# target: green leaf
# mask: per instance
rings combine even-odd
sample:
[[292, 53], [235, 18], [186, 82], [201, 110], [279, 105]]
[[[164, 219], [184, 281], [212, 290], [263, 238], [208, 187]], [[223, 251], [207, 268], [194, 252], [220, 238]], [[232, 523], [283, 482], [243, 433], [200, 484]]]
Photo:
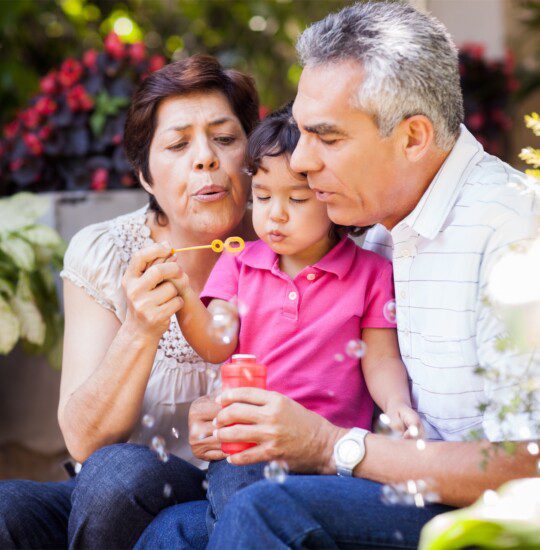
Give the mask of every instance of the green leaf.
[[46, 197], [23, 192], [8, 198], [0, 199], [0, 233], [12, 232], [32, 224], [35, 224], [36, 220], [44, 216], [50, 207], [50, 200]]
[[0, 243], [0, 249], [6, 253], [11, 258], [18, 268], [27, 271], [31, 271], [35, 266], [35, 255], [32, 246], [26, 241], [16, 236], [11, 235], [5, 240]]
[[21, 272], [15, 296], [10, 301], [10, 305], [20, 321], [20, 335], [31, 343], [40, 346], [44, 343], [46, 330], [46, 326], [40, 311], [36, 304], [35, 299], [32, 293], [27, 275]]
[[0, 292], [8, 297], [12, 297], [14, 293], [14, 289], [12, 283], [4, 279], [0, 278]]
[[106, 118], [105, 114], [95, 111], [90, 118], [90, 125], [93, 133], [95, 137], [100, 137], [102, 133], [105, 126]]
[[8, 303], [0, 295], [0, 354], [8, 354], [16, 344], [20, 335], [20, 328], [18, 319]]
[[50, 227], [43, 225], [36, 225], [22, 229], [18, 234], [25, 239], [34, 245], [49, 248], [55, 248], [61, 244], [62, 240], [58, 232]]

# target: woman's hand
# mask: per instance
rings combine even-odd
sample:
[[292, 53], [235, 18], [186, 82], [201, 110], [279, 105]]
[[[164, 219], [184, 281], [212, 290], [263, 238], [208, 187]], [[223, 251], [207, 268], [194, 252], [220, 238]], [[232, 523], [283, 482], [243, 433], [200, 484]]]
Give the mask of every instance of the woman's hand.
[[240, 453], [230, 455], [228, 459], [232, 464], [243, 465], [272, 460], [284, 460], [293, 472], [314, 472], [322, 474], [335, 473], [335, 467], [333, 463], [333, 448], [337, 440], [348, 431], [335, 426], [321, 416], [305, 408], [293, 400], [278, 393], [256, 388], [237, 388], [224, 391], [218, 398], [225, 407], [217, 414], [215, 434], [220, 441], [233, 442], [253, 442], [257, 445]]
[[213, 434], [214, 427], [213, 422], [217, 414], [221, 409], [220, 405], [215, 402], [215, 395], [203, 396], [194, 401], [190, 407], [188, 420], [189, 426], [189, 442], [191, 446], [193, 454], [199, 459], [207, 461], [224, 459], [226, 455], [221, 450], [220, 442]]
[[170, 247], [165, 244], [155, 244], [138, 251], [133, 255], [122, 280], [122, 284], [126, 297], [128, 309], [125, 323], [131, 325], [135, 334], [150, 335], [160, 338], [169, 327], [170, 317], [182, 307], [183, 303], [172, 280], [180, 278], [183, 272], [175, 261], [166, 261], [170, 256]]

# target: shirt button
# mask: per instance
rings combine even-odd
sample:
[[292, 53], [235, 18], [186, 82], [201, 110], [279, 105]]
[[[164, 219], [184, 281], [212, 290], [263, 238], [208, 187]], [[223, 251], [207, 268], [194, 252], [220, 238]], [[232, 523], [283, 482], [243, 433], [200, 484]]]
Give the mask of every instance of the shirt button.
[[400, 297], [402, 298], [406, 298], [407, 294], [405, 290], [401, 290], [400, 293]]
[[313, 273], [309, 273], [306, 278], [307, 278], [307, 280], [311, 281], [315, 280], [315, 274]]
[[403, 249], [403, 256], [406, 257], [410, 257], [411, 255], [411, 251], [409, 249], [405, 249], [404, 251]]
[[297, 296], [297, 293], [293, 291], [291, 292], [290, 292], [288, 296], [291, 301], [292, 301], [296, 300]]

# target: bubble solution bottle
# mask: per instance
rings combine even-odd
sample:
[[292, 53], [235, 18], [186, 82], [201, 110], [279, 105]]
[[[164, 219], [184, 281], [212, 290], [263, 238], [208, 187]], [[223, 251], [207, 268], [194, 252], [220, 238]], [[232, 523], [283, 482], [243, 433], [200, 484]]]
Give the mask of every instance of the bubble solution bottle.
[[[255, 355], [241, 354], [236, 354], [232, 356], [231, 362], [221, 366], [221, 370], [222, 390], [244, 387], [252, 387], [266, 389], [266, 366], [257, 363]], [[255, 443], [241, 442], [222, 442], [221, 447], [223, 452], [227, 454], [233, 454], [238, 453], [256, 445]]]

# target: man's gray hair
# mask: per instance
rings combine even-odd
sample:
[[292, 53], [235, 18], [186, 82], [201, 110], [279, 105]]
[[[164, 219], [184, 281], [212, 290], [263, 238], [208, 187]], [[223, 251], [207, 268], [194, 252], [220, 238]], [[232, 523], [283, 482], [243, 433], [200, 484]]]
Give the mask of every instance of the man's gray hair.
[[463, 119], [463, 100], [460, 85], [457, 50], [445, 26], [432, 16], [422, 13], [407, 4], [399, 2], [366, 2], [353, 5], [330, 15], [307, 28], [298, 39], [297, 52], [303, 66], [317, 65], [348, 60], [356, 61], [361, 65], [363, 77], [361, 86], [352, 104], [373, 117], [382, 136], [387, 137], [402, 120], [413, 115], [425, 115], [433, 124], [436, 144], [444, 150], [451, 150], [459, 134], [459, 126]]

